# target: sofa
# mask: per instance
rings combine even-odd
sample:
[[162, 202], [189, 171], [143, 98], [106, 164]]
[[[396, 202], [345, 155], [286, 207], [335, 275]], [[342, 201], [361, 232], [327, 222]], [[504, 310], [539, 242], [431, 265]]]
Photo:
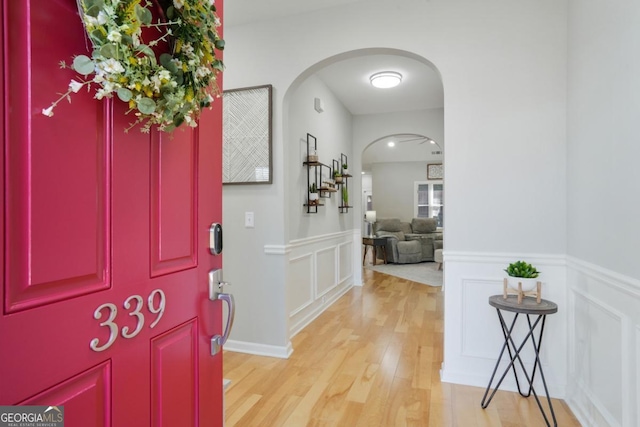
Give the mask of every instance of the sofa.
[[[434, 253], [436, 248], [442, 248], [442, 231], [437, 231], [437, 220], [434, 218], [413, 218], [411, 222], [404, 222], [397, 218], [391, 218], [387, 219], [380, 219], [374, 223], [374, 232], [377, 237], [387, 237], [385, 249], [388, 262], [397, 263], [415, 263], [435, 260]], [[379, 259], [383, 258], [383, 254], [378, 254]]]

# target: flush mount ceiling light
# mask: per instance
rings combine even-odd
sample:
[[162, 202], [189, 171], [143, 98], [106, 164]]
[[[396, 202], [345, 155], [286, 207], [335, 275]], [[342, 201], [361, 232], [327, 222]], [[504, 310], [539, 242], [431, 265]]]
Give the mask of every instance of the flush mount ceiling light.
[[402, 74], [397, 72], [389, 71], [385, 71], [376, 73], [370, 76], [370, 81], [373, 86], [377, 88], [391, 88], [396, 86], [400, 84], [402, 80]]
[[391, 141], [390, 141], [386, 144], [390, 147], [394, 147], [395, 146], [395, 142]]

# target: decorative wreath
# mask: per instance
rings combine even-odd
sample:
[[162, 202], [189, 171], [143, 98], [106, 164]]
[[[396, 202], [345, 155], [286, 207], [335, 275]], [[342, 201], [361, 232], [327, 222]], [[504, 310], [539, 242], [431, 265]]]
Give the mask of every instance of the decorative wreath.
[[[221, 96], [216, 80], [217, 73], [223, 70], [223, 62], [215, 57], [215, 49], [224, 50], [224, 42], [217, 33], [220, 23], [213, 0], [159, 0], [165, 18], [153, 23], [150, 9], [152, 3], [148, 0], [77, 0], [79, 10], [87, 35], [93, 46], [91, 57], [83, 55], [75, 56], [71, 67], [61, 60], [61, 68], [70, 68], [79, 74], [78, 79], [72, 79], [67, 91], [42, 112], [45, 116], [53, 117], [53, 110], [64, 98], [71, 102], [71, 93], [76, 93], [85, 86], [90, 90], [92, 82], [98, 85], [93, 98], [100, 99], [115, 95], [122, 101], [128, 103], [130, 112], [134, 112], [136, 118], [126, 131], [140, 124], [142, 132], [148, 133], [154, 124], [162, 131], [171, 131], [184, 123], [196, 128], [199, 114], [202, 108], [209, 107], [214, 98]], [[158, 58], [152, 49], [161, 42], [167, 42], [171, 48], [172, 53], [161, 53]], [[141, 37], [144, 28], [146, 38], [157, 31], [159, 37], [145, 42]]]

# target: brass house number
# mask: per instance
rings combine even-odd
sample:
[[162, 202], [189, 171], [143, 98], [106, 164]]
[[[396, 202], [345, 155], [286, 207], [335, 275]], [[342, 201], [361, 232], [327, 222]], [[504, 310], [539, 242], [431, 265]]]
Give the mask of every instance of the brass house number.
[[[118, 310], [116, 305], [112, 303], [105, 303], [99, 306], [94, 312], [93, 316], [96, 320], [100, 320], [103, 315], [103, 311], [105, 308], [109, 316], [106, 320], [100, 323], [100, 326], [106, 326], [109, 330], [109, 339], [103, 345], [99, 345], [99, 338], [93, 338], [90, 343], [90, 348], [98, 353], [107, 349], [115, 342], [118, 337], [118, 332], [121, 331], [122, 337], [128, 339], [133, 338], [141, 332], [145, 322], [145, 317], [142, 311], [144, 305], [144, 301], [142, 297], [138, 295], [131, 295], [122, 303], [125, 309], [130, 310], [129, 315], [137, 319], [137, 323], [135, 328], [132, 332], [128, 326], [124, 326], [121, 330], [115, 322]], [[147, 310], [157, 316], [149, 326], [150, 328], [154, 328], [160, 320], [164, 313], [166, 302], [166, 296], [162, 290], [156, 289], [151, 292], [147, 299]], [[160, 298], [155, 298], [157, 294]]]

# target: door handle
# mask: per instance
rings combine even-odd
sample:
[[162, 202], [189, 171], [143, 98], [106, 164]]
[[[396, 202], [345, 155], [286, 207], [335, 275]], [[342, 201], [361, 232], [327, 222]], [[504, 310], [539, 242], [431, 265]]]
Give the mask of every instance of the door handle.
[[213, 356], [219, 352], [228, 339], [232, 328], [235, 316], [235, 301], [233, 295], [226, 293], [219, 292], [224, 285], [230, 285], [230, 283], [224, 282], [221, 279], [222, 273], [221, 269], [209, 271], [209, 298], [213, 301], [219, 300], [227, 303], [228, 307], [228, 316], [224, 332], [222, 336], [218, 335], [214, 335], [211, 339], [211, 355]]

